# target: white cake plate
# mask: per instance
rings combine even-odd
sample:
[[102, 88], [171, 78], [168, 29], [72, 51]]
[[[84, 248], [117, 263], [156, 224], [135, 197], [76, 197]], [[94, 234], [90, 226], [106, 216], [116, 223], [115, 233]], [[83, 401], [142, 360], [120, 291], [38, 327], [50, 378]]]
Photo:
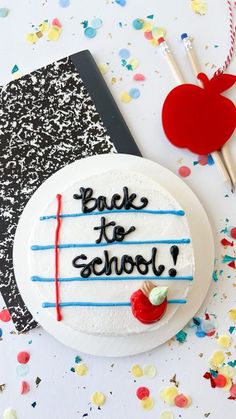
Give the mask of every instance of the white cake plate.
[[[77, 350], [94, 355], [103, 356], [125, 356], [132, 355], [147, 351], [162, 344], [171, 338], [188, 323], [200, 307], [204, 300], [211, 282], [214, 259], [214, 245], [212, 232], [207, 215], [201, 204], [195, 195], [185, 183], [170, 171], [158, 164], [144, 158], [121, 154], [108, 154], [106, 155], [94, 156], [77, 161], [59, 170], [41, 185], [28, 202], [21, 216], [17, 229], [14, 244], [13, 254], [15, 275], [20, 292], [28, 308], [34, 317], [43, 328], [63, 343]], [[35, 286], [30, 280], [28, 258], [30, 237], [35, 221], [40, 215], [45, 207], [45, 203], [50, 202], [51, 196], [58, 192], [58, 186], [61, 191], [70, 185], [75, 180], [79, 180], [111, 169], [124, 169], [139, 172], [158, 182], [172, 194], [184, 209], [187, 215], [193, 244], [196, 268], [194, 279], [191, 289], [188, 295], [188, 304], [180, 307], [175, 316], [168, 325], [160, 328], [156, 331], [125, 337], [106, 337], [90, 335], [76, 331], [48, 315], [47, 311], [41, 308], [41, 298]]]

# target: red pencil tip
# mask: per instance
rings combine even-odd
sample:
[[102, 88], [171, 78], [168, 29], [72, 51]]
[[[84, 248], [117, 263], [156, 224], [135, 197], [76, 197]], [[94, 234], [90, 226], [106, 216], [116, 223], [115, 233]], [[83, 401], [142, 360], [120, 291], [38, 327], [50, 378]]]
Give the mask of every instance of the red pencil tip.
[[158, 43], [159, 45], [164, 42], [165, 42], [165, 41], [164, 37], [160, 37], [159, 39], [158, 37]]

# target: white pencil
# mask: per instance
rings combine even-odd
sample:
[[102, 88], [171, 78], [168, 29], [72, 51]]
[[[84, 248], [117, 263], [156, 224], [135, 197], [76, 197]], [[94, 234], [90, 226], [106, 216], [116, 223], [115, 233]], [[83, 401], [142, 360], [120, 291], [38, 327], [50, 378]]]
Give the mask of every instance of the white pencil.
[[[211, 153], [214, 161], [217, 166], [223, 177], [225, 182], [231, 186], [232, 193], [236, 184], [236, 175], [233, 168], [228, 147], [226, 143], [221, 150], [223, 156], [225, 161], [225, 165], [219, 152], [215, 151]], [[192, 68], [193, 72], [196, 77], [201, 71], [200, 67], [193, 49], [192, 39], [184, 32], [181, 36], [185, 49], [188, 58]], [[197, 79], [198, 84], [202, 87], [201, 81]]]

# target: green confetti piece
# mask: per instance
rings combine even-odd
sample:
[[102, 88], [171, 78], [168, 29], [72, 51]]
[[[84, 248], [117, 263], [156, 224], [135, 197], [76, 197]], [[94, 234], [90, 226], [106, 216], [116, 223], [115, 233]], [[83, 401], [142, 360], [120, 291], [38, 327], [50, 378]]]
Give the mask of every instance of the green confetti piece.
[[231, 335], [234, 331], [235, 330], [235, 326], [230, 326], [229, 328], [229, 332]]
[[212, 275], [212, 279], [216, 282], [217, 282], [219, 278], [218, 279], [217, 272], [218, 271], [214, 271]]
[[186, 332], [183, 330], [179, 331], [176, 335], [176, 340], [180, 343], [184, 343], [186, 340], [187, 336], [187, 332]]

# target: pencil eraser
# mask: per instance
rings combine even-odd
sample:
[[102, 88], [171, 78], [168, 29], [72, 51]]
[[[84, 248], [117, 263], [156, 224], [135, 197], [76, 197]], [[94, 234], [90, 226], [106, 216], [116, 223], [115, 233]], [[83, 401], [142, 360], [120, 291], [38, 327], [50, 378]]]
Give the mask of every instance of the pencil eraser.
[[181, 40], [184, 40], [185, 38], [189, 38], [188, 37], [187, 33], [182, 33], [181, 36]]

